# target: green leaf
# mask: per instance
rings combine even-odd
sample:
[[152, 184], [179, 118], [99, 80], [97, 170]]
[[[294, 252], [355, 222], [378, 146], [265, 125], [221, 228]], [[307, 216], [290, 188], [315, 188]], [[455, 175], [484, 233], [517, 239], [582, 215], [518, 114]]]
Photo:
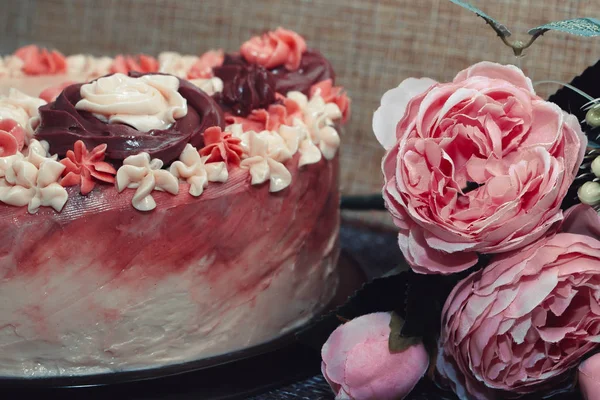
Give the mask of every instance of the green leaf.
[[543, 34], [548, 31], [551, 30], [559, 31], [581, 36], [589, 37], [600, 36], [600, 20], [593, 18], [577, 18], [573, 19], [551, 22], [529, 30], [528, 33], [533, 36], [537, 36]]
[[505, 37], [509, 37], [511, 34], [507, 27], [495, 20], [491, 17], [479, 9], [472, 5], [464, 1], [460, 0], [450, 0], [451, 2], [464, 8], [476, 14], [481, 17], [495, 30], [498, 35]]
[[401, 352], [412, 346], [422, 342], [420, 337], [406, 337], [401, 335], [401, 332], [404, 325], [404, 321], [397, 313], [393, 312], [391, 314], [390, 328], [391, 330], [389, 337], [388, 344], [390, 352], [394, 353]]

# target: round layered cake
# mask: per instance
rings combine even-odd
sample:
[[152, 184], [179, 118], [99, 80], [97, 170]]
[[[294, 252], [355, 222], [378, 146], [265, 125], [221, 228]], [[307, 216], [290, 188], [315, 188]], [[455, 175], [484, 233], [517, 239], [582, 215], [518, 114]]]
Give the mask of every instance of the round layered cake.
[[156, 58], [147, 55], [107, 57], [76, 55], [66, 57], [56, 51], [27, 46], [2, 59], [0, 71], [0, 319], [0, 377], [48, 377], [82, 375], [160, 367], [218, 355], [268, 342], [296, 329], [324, 309], [335, 293], [338, 281], [336, 270], [339, 220], [338, 162], [339, 130], [349, 113], [349, 100], [336, 82], [331, 65], [318, 51], [307, 48], [303, 37], [281, 28], [246, 41], [235, 54], [212, 50], [200, 56], [163, 53]]

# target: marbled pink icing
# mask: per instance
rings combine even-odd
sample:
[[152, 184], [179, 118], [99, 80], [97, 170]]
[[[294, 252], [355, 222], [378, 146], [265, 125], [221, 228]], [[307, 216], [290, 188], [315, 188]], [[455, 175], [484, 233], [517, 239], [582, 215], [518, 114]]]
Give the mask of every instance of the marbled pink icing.
[[77, 189], [69, 189], [70, 199], [60, 214], [45, 208], [30, 216], [24, 208], [0, 207], [0, 376], [54, 376], [148, 367], [185, 361], [251, 346], [269, 340], [301, 324], [321, 310], [335, 293], [338, 278], [335, 271], [339, 217], [338, 163], [322, 161], [297, 169], [299, 153], [287, 165], [295, 181], [285, 190], [273, 195], [267, 185], [250, 187], [248, 172], [234, 167], [226, 184], [210, 184], [200, 197], [189, 196], [187, 184], [182, 183], [178, 195], [153, 192], [158, 207], [151, 213], [141, 213], [131, 207], [132, 189], [119, 194], [114, 188], [96, 188], [85, 197], [79, 195]]

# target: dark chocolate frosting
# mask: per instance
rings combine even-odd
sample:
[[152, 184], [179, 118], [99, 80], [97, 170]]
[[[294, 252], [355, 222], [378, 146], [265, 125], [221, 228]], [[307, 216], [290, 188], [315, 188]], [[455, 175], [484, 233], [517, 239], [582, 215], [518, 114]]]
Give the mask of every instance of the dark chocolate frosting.
[[223, 65], [214, 69], [214, 74], [224, 82], [224, 89], [222, 93], [214, 95], [217, 102], [234, 115], [245, 116], [255, 109], [266, 108], [276, 100], [275, 92], [285, 95], [290, 91], [299, 91], [308, 95], [312, 85], [327, 79], [335, 80], [335, 75], [331, 64], [318, 51], [310, 49], [303, 53], [299, 69], [291, 71], [282, 66], [267, 70], [260, 66], [248, 63], [239, 53], [226, 54]]
[[332, 65], [329, 62], [321, 53], [316, 50], [308, 49], [302, 56], [301, 62], [299, 68], [294, 71], [289, 71], [283, 66], [277, 67], [271, 70], [275, 78], [275, 87], [277, 92], [285, 95], [288, 91], [299, 91], [308, 96], [311, 86], [324, 80], [331, 79], [335, 84], [335, 76]]
[[[81, 98], [80, 89], [83, 84], [75, 84], [64, 89], [54, 102], [39, 108], [40, 124], [36, 131], [36, 139], [49, 141], [51, 154], [65, 155], [67, 151], [72, 149], [76, 140], [82, 140], [89, 149], [104, 143], [107, 143], [106, 158], [119, 164], [126, 157], [143, 152], [149, 153], [151, 157], [161, 159], [166, 165], [177, 159], [188, 142], [199, 149], [203, 144], [203, 131], [212, 126], [226, 127], [223, 112], [217, 103], [207, 94], [189, 82], [180, 79], [180, 85], [178, 91], [187, 101], [188, 112], [185, 116], [175, 121], [168, 129], [143, 132], [124, 124], [108, 124], [98, 119], [89, 112], [75, 109], [75, 105]], [[144, 74], [130, 72], [130, 76], [138, 77]]]
[[[216, 77], [220, 78], [223, 82], [223, 91], [214, 95], [214, 99], [226, 110], [237, 116], [247, 116], [253, 109], [266, 108], [276, 101], [275, 78], [271, 73], [261, 66], [238, 62], [229, 62], [213, 70]], [[226, 60], [232, 56], [227, 55]]]

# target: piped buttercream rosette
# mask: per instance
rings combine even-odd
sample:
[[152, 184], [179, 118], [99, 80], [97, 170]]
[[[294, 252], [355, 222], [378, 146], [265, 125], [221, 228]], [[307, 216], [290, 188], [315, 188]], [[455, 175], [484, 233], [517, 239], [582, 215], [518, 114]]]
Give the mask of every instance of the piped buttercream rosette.
[[67, 87], [54, 102], [40, 108], [41, 123], [36, 132], [37, 137], [48, 141], [52, 152], [64, 156], [79, 139], [90, 149], [106, 143], [106, 159], [120, 164], [127, 157], [144, 152], [168, 164], [177, 159], [188, 143], [195, 147], [201, 147], [203, 143], [202, 133], [209, 127], [216, 126], [224, 127], [224, 117], [220, 108], [209, 95], [189, 82], [169, 75], [128, 73], [109, 75], [87, 84], [78, 84]]

